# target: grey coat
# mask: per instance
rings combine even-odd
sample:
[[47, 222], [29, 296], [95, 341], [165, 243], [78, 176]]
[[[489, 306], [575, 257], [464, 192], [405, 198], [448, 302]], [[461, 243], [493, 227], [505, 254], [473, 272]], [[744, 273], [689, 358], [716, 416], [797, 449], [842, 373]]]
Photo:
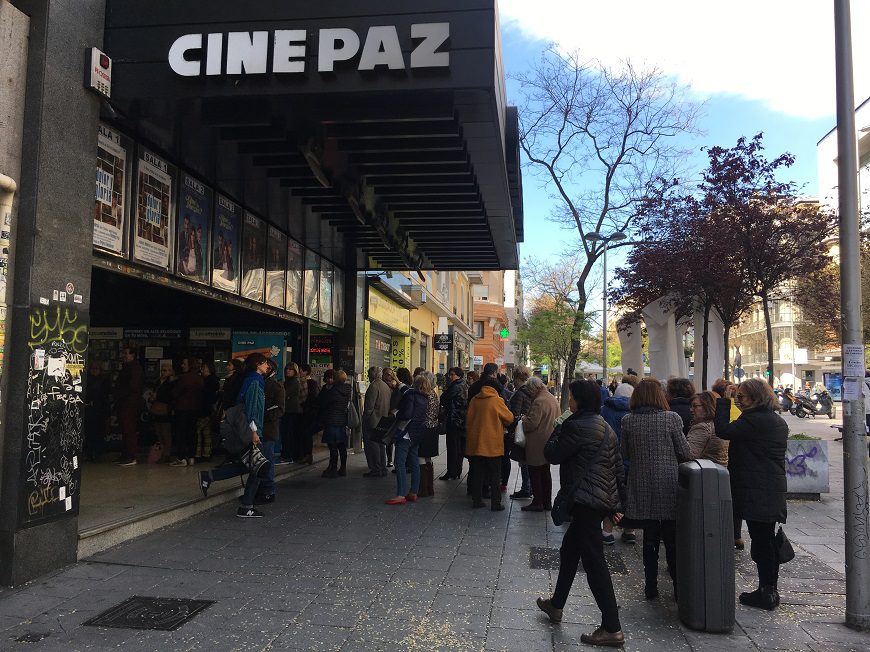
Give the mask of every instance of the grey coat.
[[532, 400], [528, 410], [522, 420], [526, 441], [526, 463], [530, 466], [550, 466], [544, 455], [544, 447], [554, 430], [556, 419], [561, 413], [557, 399], [544, 388]]
[[688, 444], [683, 432], [683, 421], [677, 413], [649, 408], [640, 408], [622, 419], [622, 457], [629, 462], [625, 513], [627, 518], [639, 520], [676, 520], [676, 510], [679, 464], [692, 459]]
[[366, 391], [364, 399], [364, 407], [362, 417], [362, 425], [364, 432], [368, 432], [376, 427], [381, 418], [389, 414], [391, 401], [392, 391], [382, 379], [378, 378], [371, 383]]

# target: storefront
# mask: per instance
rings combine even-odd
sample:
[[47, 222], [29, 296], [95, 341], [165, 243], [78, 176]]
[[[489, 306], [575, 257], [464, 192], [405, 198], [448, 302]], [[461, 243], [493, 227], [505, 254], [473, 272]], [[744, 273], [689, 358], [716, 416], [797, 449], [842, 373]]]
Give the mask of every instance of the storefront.
[[[389, 366], [410, 366], [415, 356], [431, 354], [422, 329], [412, 355], [408, 308], [361, 285], [359, 275], [364, 271], [461, 270], [472, 259], [478, 269], [517, 268], [522, 209], [516, 110], [506, 105], [495, 0], [447, 0], [422, 7], [398, 0], [370, 0], [361, 11], [357, 3], [240, 3], [233, 0], [146, 3], [122, 0], [88, 2], [11, 0], [13, 10], [24, 17], [27, 45], [13, 95], [22, 117], [15, 133], [0, 131], [0, 171], [15, 170], [18, 191], [11, 210], [4, 345], [0, 381], [3, 489], [0, 499], [0, 582], [15, 585], [75, 559], [79, 543], [79, 511], [84, 495], [111, 500], [113, 476], [85, 490], [80, 461], [86, 364], [95, 358], [114, 372], [119, 347], [132, 344], [150, 375], [165, 360], [190, 355], [225, 365], [229, 358], [262, 345], [282, 359], [340, 366], [358, 375], [389, 346]], [[82, 46], [95, 49], [83, 67]]]
[[365, 357], [363, 367], [367, 369], [373, 366], [399, 368], [411, 365], [411, 341], [410, 310], [374, 287], [368, 286], [366, 318], [364, 324], [364, 347]]

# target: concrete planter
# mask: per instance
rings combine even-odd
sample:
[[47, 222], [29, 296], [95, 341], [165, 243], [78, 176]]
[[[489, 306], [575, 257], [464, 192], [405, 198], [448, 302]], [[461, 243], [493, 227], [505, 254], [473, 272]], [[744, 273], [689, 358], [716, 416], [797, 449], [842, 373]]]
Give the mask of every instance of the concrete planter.
[[785, 459], [785, 465], [787, 481], [787, 489], [789, 498], [798, 498], [820, 500], [820, 493], [829, 493], [829, 471], [828, 442], [823, 440], [788, 439]]

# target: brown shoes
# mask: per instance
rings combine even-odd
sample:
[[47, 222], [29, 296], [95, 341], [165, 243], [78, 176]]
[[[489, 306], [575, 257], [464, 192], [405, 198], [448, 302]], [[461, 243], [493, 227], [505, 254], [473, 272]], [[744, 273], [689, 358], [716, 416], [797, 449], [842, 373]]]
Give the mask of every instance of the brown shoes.
[[564, 610], [553, 607], [551, 599], [537, 598], [536, 603], [539, 609], [548, 615], [550, 622], [556, 624], [560, 623], [562, 620]]
[[613, 633], [608, 632], [602, 627], [600, 627], [593, 632], [594, 633], [581, 635], [581, 642], [589, 645], [615, 647], [622, 647], [625, 641], [624, 634], [620, 631]]

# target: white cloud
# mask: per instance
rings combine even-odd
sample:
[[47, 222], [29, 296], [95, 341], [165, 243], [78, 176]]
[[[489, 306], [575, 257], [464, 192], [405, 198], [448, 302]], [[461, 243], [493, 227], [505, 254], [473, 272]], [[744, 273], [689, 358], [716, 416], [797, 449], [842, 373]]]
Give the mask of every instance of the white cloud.
[[[609, 65], [625, 59], [655, 65], [703, 95], [726, 94], [763, 102], [773, 111], [805, 118], [832, 118], [835, 110], [834, 24], [832, 0], [619, 0], [499, 0], [501, 19], [531, 37], [555, 42], [565, 50], [578, 49], [584, 58], [598, 59]], [[853, 38], [856, 101], [859, 105], [870, 93], [870, 1], [852, 0], [852, 33], [864, 39]]]

